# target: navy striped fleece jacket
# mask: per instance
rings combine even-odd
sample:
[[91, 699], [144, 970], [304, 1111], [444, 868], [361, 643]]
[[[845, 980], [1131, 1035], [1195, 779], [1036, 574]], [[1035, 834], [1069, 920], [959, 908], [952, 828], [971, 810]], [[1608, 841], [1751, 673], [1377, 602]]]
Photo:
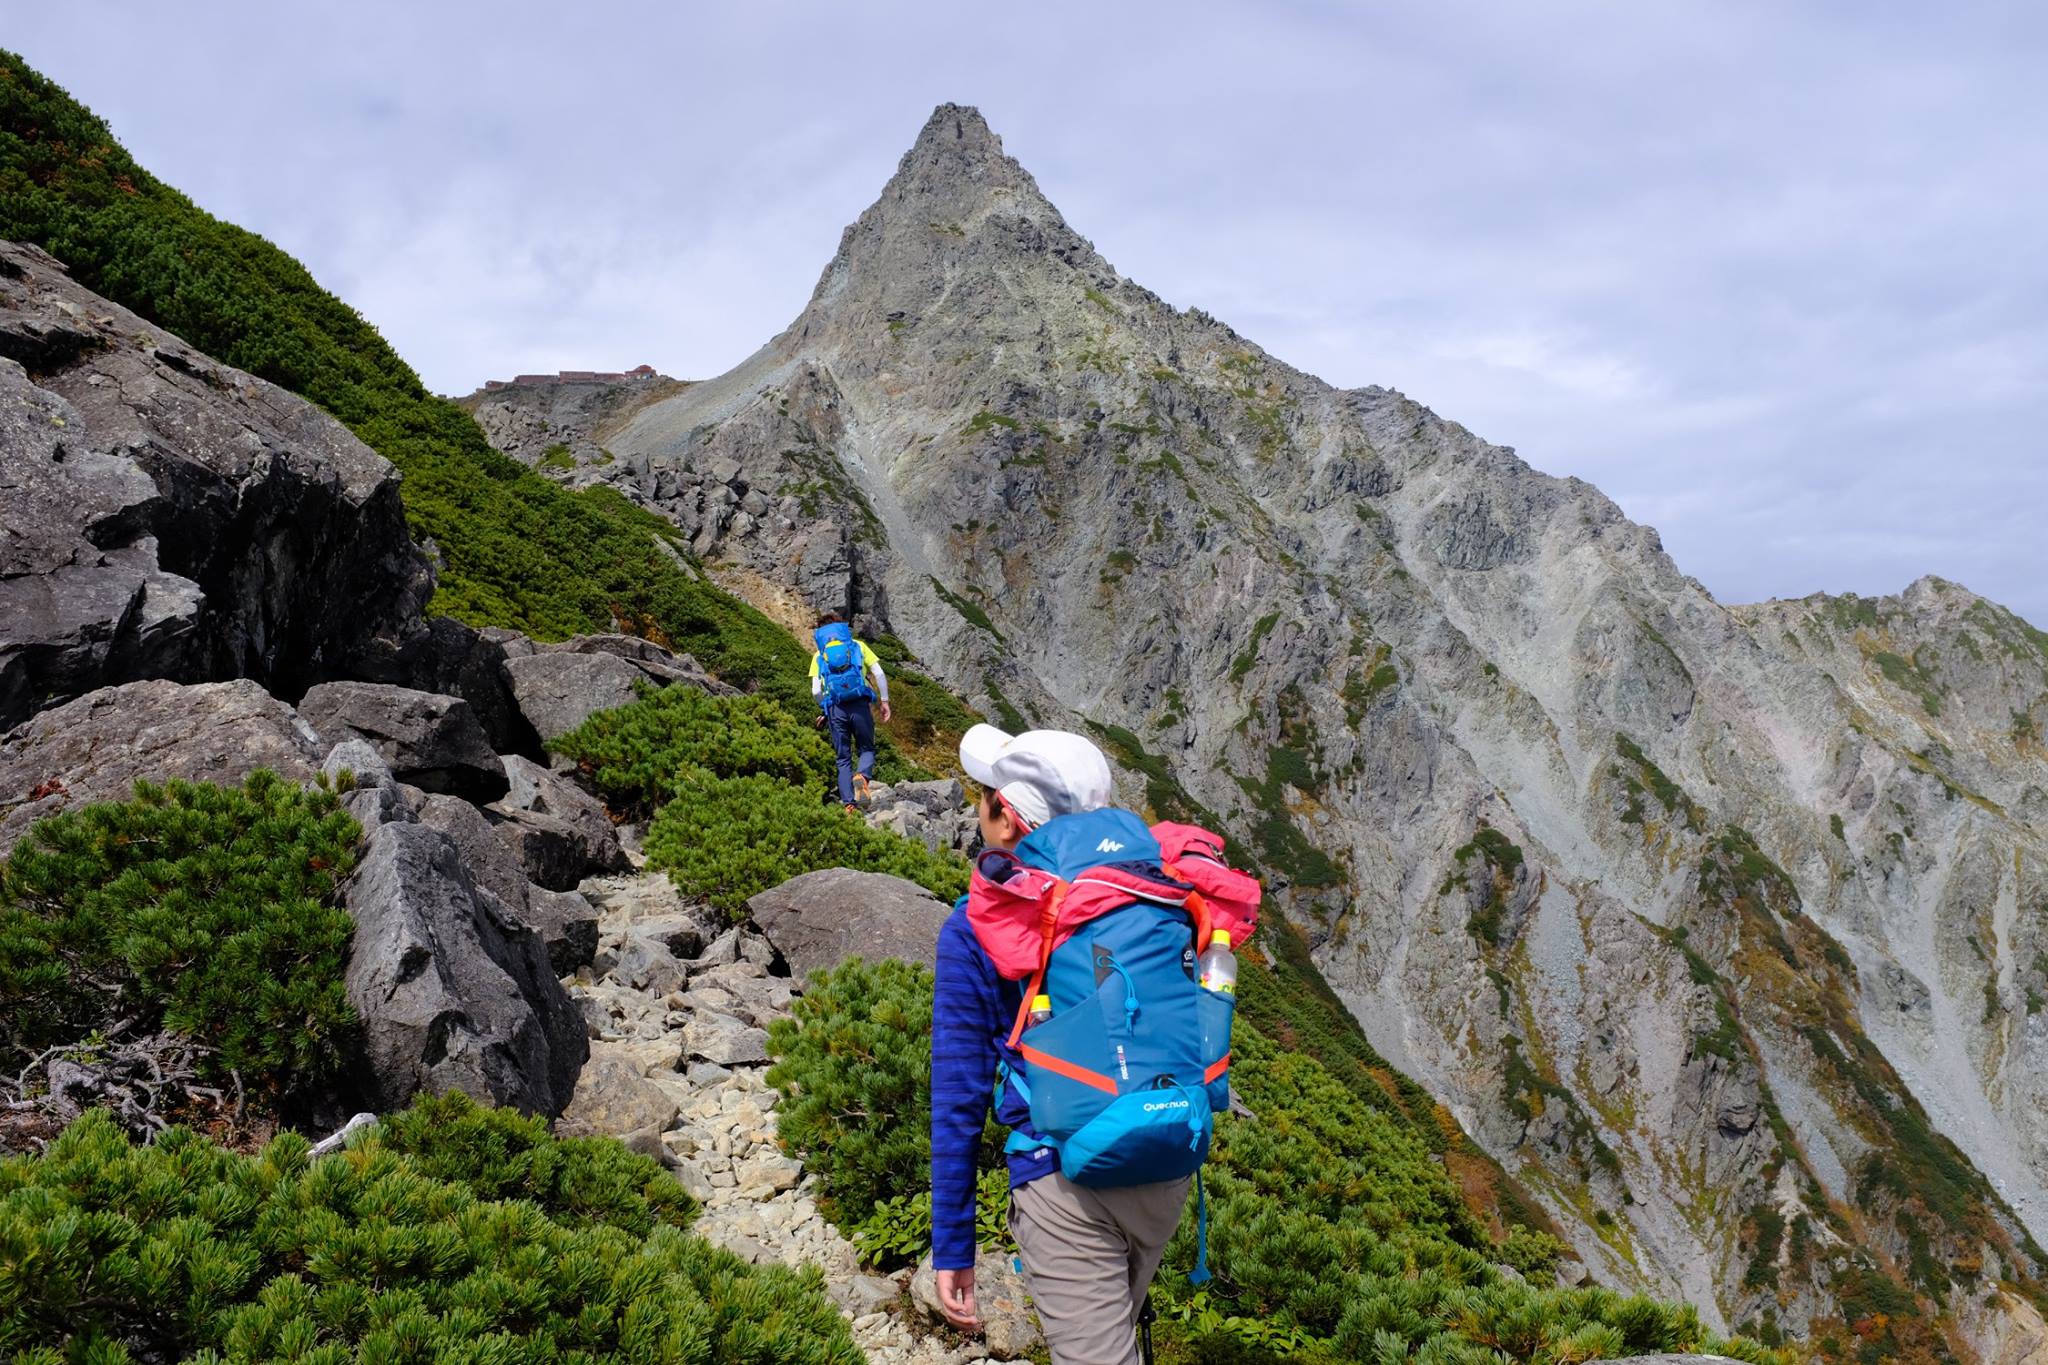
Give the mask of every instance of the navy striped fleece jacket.
[[[930, 1124], [933, 1256], [936, 1269], [963, 1269], [975, 1265], [975, 1206], [978, 1151], [1000, 1061], [1016, 1067], [1022, 1059], [1006, 1043], [1022, 1001], [1023, 983], [1002, 979], [969, 925], [964, 895], [942, 928], [937, 942], [933, 1009]], [[1057, 1169], [1057, 1155], [1049, 1145], [1007, 1155], [1012, 1189]], [[1025, 1102], [1006, 1085], [996, 1111], [997, 1122], [1030, 1139], [1037, 1139]]]

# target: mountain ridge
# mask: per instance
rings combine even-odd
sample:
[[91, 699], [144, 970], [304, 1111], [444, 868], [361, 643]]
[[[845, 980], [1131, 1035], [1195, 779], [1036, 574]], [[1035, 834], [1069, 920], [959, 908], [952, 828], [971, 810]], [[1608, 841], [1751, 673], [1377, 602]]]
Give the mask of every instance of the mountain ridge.
[[[2038, 760], [1955, 719], [2048, 697], [2024, 624], [1969, 627], [1938, 663], [1909, 641], [1934, 590], [1874, 608], [1885, 638], [1857, 636], [1865, 599], [1825, 599], [1796, 651], [1754, 623], [1793, 606], [1724, 607], [1592, 484], [1549, 476], [1390, 389], [1337, 389], [1281, 362], [1199, 310], [1177, 310], [1118, 273], [1062, 218], [971, 109], [941, 106], [872, 207], [849, 226], [802, 314], [742, 366], [641, 411], [617, 434], [615, 483], [684, 527], [715, 573], [772, 579], [896, 634], [988, 713], [1097, 729], [1130, 775], [1127, 791], [1215, 811], [1259, 859], [1380, 1051], [1424, 1080], [1497, 1157], [1528, 1172], [1602, 1273], [1719, 1305], [1731, 1322], [1849, 1323], [1857, 1264], [1814, 1259], [1815, 1233], [1765, 1235], [1789, 1170], [1801, 1228], [1847, 1219], [1870, 1255], [1915, 1261], [1915, 1183], [1880, 1180], [1883, 1161], [1932, 1172], [1950, 1159], [1915, 1098], [1923, 1093], [2026, 1215], [1971, 1169], [1932, 1254], [1968, 1262], [1989, 1245], [2025, 1286], [2042, 1268], [2025, 1224], [2041, 1224], [2048, 1153], [2029, 1145], [2030, 1115], [2043, 1112], [2024, 1003], [2043, 914]], [[1877, 1014], [1893, 997], [1866, 983], [1904, 973], [1943, 1003], [1984, 999], [1984, 979], [1955, 956], [1974, 941], [2002, 1004], [1968, 1025], [1967, 1066], [1929, 1064]], [[1959, 935], [1942, 903], [1985, 878], [1975, 845], [2004, 849], [1999, 934]], [[1916, 1286], [1951, 1324], [1966, 1316], [1953, 1283], [1925, 1273]], [[1950, 787], [2005, 799], [1958, 813]], [[702, 493], [663, 483], [724, 473]], [[1917, 834], [1912, 867], [1891, 851]]]

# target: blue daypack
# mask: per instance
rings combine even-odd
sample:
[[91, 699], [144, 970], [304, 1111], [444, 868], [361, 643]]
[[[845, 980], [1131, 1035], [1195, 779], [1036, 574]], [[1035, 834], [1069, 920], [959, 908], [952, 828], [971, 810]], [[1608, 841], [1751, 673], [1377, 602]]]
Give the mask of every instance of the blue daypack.
[[[1012, 1134], [1010, 1151], [1055, 1147], [1063, 1175], [1083, 1186], [1115, 1187], [1198, 1175], [1210, 1147], [1215, 1113], [1227, 1111], [1233, 997], [1204, 990], [1196, 980], [1196, 943], [1211, 927], [1211, 907], [1139, 817], [1125, 810], [1107, 809], [1055, 818], [1026, 837], [1012, 854], [993, 850], [978, 859], [969, 895], [969, 920], [1002, 975], [1025, 981], [1025, 1001], [1009, 1037], [1022, 1065], [999, 1069], [997, 1099], [1006, 1085], [1026, 1103], [1041, 1140]], [[1201, 867], [1251, 887], [1252, 905], [1220, 907], [1217, 928], [1238, 925], [1248, 935], [1255, 912], [1257, 882], [1214, 861]], [[1032, 998], [1041, 993], [1050, 999], [1051, 1017], [1032, 1026], [1028, 1020]], [[1204, 1200], [1196, 1277], [1206, 1279]]]
[[817, 628], [814, 634], [814, 643], [818, 652], [818, 667], [822, 688], [820, 700], [825, 705], [848, 700], [872, 700], [874, 695], [866, 679], [866, 671], [862, 666], [862, 651], [846, 624], [837, 623]]

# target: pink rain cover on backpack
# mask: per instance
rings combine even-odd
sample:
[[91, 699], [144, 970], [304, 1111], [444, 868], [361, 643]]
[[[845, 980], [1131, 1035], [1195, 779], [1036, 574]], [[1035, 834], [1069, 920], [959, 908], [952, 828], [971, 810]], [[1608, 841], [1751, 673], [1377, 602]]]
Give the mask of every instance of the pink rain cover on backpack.
[[[1020, 980], [1038, 970], [1043, 949], [1043, 918], [1053, 896], [1065, 886], [1053, 873], [1028, 866], [1000, 850], [989, 850], [975, 860], [966, 907], [970, 927], [1004, 979]], [[991, 863], [1003, 878], [999, 881], [983, 873], [984, 862]]]
[[[1084, 922], [1139, 899], [1181, 905], [1185, 886], [1192, 886], [1203, 903], [1208, 928], [1228, 931], [1233, 949], [1241, 946], [1254, 931], [1263, 888], [1251, 875], [1228, 867], [1222, 860], [1223, 838], [1198, 827], [1164, 822], [1151, 828], [1161, 847], [1165, 873], [1181, 885], [1164, 884], [1115, 866], [1093, 869], [1071, 886], [1050, 872], [1027, 865], [1002, 850], [988, 850], [975, 860], [966, 909], [970, 926], [1002, 977], [1014, 980], [1026, 979], [1040, 968], [1046, 949], [1044, 925], [1048, 912], [1057, 915], [1053, 941], [1055, 947]], [[1204, 915], [1197, 913], [1197, 931], [1202, 933]]]
[[1255, 929], [1262, 892], [1260, 883], [1249, 874], [1229, 867], [1223, 860], [1224, 838], [1193, 825], [1164, 822], [1152, 826], [1151, 832], [1161, 847], [1164, 866], [1168, 874], [1193, 886], [1207, 905], [1210, 928], [1229, 931], [1232, 949], [1241, 947]]

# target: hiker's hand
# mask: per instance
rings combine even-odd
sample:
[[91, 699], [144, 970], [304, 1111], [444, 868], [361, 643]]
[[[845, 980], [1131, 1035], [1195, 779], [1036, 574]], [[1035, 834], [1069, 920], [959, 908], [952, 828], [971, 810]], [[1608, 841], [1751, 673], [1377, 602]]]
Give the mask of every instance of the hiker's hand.
[[826, 723], [826, 716], [821, 712], [813, 718], [814, 728], [823, 729]]
[[938, 1270], [936, 1274], [938, 1292], [941, 1308], [946, 1318], [955, 1326], [964, 1330], [975, 1330], [980, 1327], [974, 1290], [975, 1270], [971, 1267], [954, 1270]]
[[892, 711], [889, 703], [885, 700], [880, 703], [879, 711], [881, 719], [883, 723], [889, 723], [892, 717]]

